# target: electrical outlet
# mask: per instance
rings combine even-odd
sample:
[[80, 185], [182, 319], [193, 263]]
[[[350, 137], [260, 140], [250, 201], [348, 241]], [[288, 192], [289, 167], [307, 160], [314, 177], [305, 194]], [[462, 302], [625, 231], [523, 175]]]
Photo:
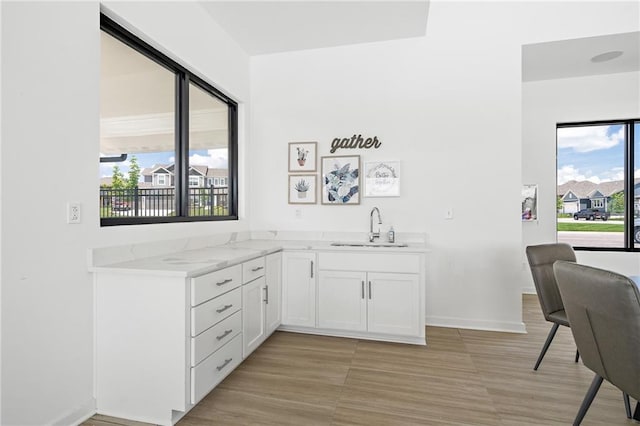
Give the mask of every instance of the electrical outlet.
[[453, 209], [454, 208], [450, 207], [446, 209], [444, 217], [447, 220], [452, 220], [454, 217]]
[[70, 224], [77, 224], [81, 223], [81, 204], [77, 203], [68, 203], [67, 206], [67, 223]]

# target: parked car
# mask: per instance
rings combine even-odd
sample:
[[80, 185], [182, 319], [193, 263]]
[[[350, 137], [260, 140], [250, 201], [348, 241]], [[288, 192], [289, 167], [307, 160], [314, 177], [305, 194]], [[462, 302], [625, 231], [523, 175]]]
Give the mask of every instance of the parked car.
[[634, 226], [633, 231], [634, 239], [637, 244], [640, 244], [640, 217], [634, 219]]
[[591, 220], [600, 219], [604, 221], [608, 220], [609, 216], [610, 216], [609, 212], [603, 211], [605, 210], [587, 208], [589, 209], [583, 209], [575, 213], [573, 217], [575, 221], [576, 220], [583, 218], [587, 220]]

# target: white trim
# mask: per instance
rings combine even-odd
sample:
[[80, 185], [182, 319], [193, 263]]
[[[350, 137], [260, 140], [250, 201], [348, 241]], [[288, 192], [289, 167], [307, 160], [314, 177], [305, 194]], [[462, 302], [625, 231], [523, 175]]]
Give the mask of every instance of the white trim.
[[427, 316], [425, 321], [428, 326], [468, 329], [488, 331], [493, 331], [517, 333], [527, 334], [525, 323], [523, 322], [507, 322], [487, 320], [473, 320], [461, 318], [443, 317], [433, 317]]
[[96, 414], [96, 398], [91, 398], [80, 406], [74, 408], [74, 409], [53, 422], [52, 421], [52, 426], [67, 426], [71, 425], [75, 426], [81, 424]]

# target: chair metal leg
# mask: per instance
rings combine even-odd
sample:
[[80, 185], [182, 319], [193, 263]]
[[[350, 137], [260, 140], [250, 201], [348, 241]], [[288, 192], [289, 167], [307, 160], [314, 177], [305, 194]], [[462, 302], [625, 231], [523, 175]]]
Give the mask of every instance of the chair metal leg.
[[580, 351], [576, 350], [575, 362], [577, 363], [579, 360], [579, 352]]
[[573, 426], [579, 426], [583, 419], [593, 400], [597, 393], [603, 381], [602, 377], [596, 374], [585, 396], [573, 423]]
[[623, 399], [625, 407], [626, 415], [628, 419], [631, 419], [632, 417], [630, 403], [629, 396], [627, 393], [623, 392]]
[[554, 323], [548, 335], [540, 354], [534, 367], [534, 371], [536, 371], [537, 370], [553, 339], [558, 329], [559, 325], [558, 323]]
[[633, 417], [634, 420], [640, 421], [640, 402], [637, 402], [636, 405]]

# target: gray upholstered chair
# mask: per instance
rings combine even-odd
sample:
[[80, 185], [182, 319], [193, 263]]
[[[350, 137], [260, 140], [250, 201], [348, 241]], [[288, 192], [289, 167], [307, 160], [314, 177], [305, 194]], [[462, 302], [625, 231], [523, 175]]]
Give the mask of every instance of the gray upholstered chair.
[[[554, 271], [574, 338], [586, 367], [595, 372], [595, 376], [574, 420], [574, 425], [580, 424], [604, 379], [622, 390], [628, 419], [632, 416], [628, 396], [632, 396], [636, 400], [640, 399], [640, 293], [634, 282], [625, 276], [612, 272], [570, 262], [558, 261], [554, 266]], [[640, 403], [637, 403], [633, 418], [640, 421]]]
[[[553, 324], [533, 369], [537, 370], [553, 339], [560, 325], [570, 327], [564, 308], [563, 302], [559, 291], [553, 271], [553, 265], [555, 261], [560, 260], [575, 262], [576, 260], [575, 252], [570, 245], [562, 243], [554, 243], [530, 246], [526, 247], [526, 253], [540, 305], [545, 319]], [[577, 362], [579, 358], [579, 352], [576, 352], [575, 361]]]

